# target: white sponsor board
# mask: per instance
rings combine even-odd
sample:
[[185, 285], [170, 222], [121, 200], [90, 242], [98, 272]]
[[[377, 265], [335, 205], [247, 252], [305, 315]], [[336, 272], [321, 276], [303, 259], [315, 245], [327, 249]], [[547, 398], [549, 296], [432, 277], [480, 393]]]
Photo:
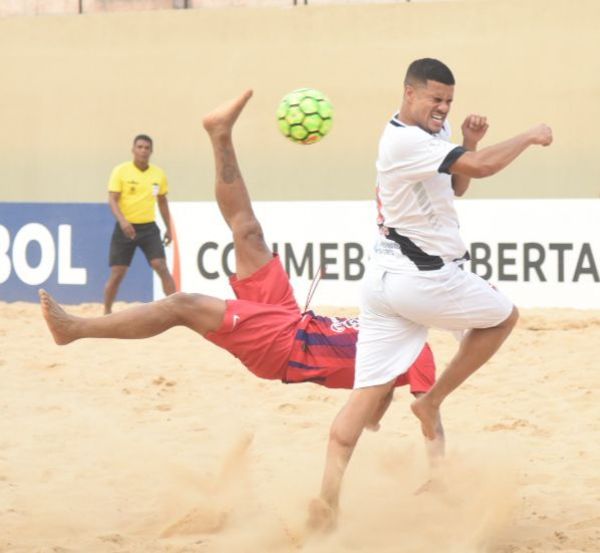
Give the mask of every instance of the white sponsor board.
[[[342, 202], [254, 202], [253, 207], [257, 217], [261, 223], [267, 244], [280, 255], [283, 265], [289, 273], [299, 305], [303, 308], [313, 278], [321, 266], [323, 274], [312, 303], [314, 305], [355, 305], [366, 258], [376, 235], [372, 202]], [[232, 236], [214, 202], [171, 202], [170, 209], [175, 224], [179, 251], [182, 290], [202, 293], [225, 298], [233, 297], [228, 284], [227, 271], [235, 271], [235, 257], [232, 246]], [[155, 281], [155, 297], [161, 297], [160, 285]]]
[[[502, 289], [520, 307], [541, 307], [600, 308], [600, 199], [562, 200], [460, 200], [456, 202], [463, 237], [473, 258], [467, 267]], [[374, 201], [331, 202], [253, 202], [254, 210], [263, 228], [267, 244], [278, 251], [292, 281], [299, 304], [303, 307], [313, 278], [320, 266], [323, 274], [311, 305], [355, 306], [358, 302], [361, 277], [376, 233]], [[177, 235], [182, 291], [202, 293], [224, 298], [232, 297], [226, 274], [236, 269], [231, 234], [214, 202], [172, 202], [171, 209]], [[155, 280], [155, 297], [162, 296], [159, 283]], [[172, 246], [169, 255], [171, 266], [175, 260]]]
[[[600, 199], [533, 199], [528, 200], [464, 200], [457, 202], [462, 236], [469, 247], [473, 258], [469, 269], [499, 286], [518, 307], [545, 307], [600, 308]], [[487, 264], [483, 261], [488, 255], [489, 259]]]

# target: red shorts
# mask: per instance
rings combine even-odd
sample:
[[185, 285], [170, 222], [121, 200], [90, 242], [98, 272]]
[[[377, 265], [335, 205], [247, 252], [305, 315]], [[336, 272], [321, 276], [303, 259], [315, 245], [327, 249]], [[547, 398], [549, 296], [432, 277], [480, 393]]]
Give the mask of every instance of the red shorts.
[[426, 393], [435, 384], [435, 373], [436, 369], [433, 354], [429, 345], [427, 342], [421, 352], [413, 364], [409, 367], [408, 371], [397, 378], [395, 385], [396, 387], [409, 384], [410, 393]]
[[227, 308], [221, 328], [204, 336], [210, 341], [232, 353], [252, 372], [259, 377], [269, 379], [283, 379], [296, 329], [301, 317], [300, 309], [295, 299], [289, 279], [276, 253], [272, 260], [247, 278], [240, 280], [234, 275], [229, 279], [237, 300], [226, 300]]
[[[240, 280], [234, 275], [229, 280], [238, 300], [226, 300], [227, 309], [221, 327], [205, 336], [208, 340], [232, 353], [255, 375], [262, 378], [283, 380], [289, 383], [310, 381], [332, 388], [352, 389], [354, 382], [354, 369], [355, 355], [337, 358], [318, 372], [318, 378], [313, 378], [316, 374], [290, 368], [288, 362], [293, 350], [302, 317], [287, 275], [276, 254], [273, 259], [247, 278]], [[427, 392], [435, 382], [435, 365], [431, 349], [426, 344], [419, 356], [406, 373], [398, 377], [396, 386], [409, 385], [412, 393]], [[356, 330], [354, 330], [352, 343], [356, 344]]]
[[[288, 383], [313, 382], [329, 388], [341, 388], [350, 389], [354, 388], [356, 356], [356, 346], [359, 331], [356, 319], [331, 318], [321, 316], [308, 312], [304, 316], [298, 327], [284, 381]], [[411, 393], [426, 393], [435, 384], [435, 364], [432, 352], [428, 344], [425, 344], [422, 350], [407, 372], [396, 378], [395, 387], [409, 385]]]
[[[407, 372], [399, 376], [395, 383], [395, 387], [399, 387], [408, 385], [411, 393], [415, 394], [428, 392], [435, 382], [435, 375], [436, 369], [432, 352], [428, 344], [426, 344], [416, 360], [409, 368]], [[355, 370], [354, 367], [339, 370], [333, 369], [322, 372], [320, 380], [310, 380], [329, 388], [352, 389], [354, 385]], [[296, 382], [302, 382], [296, 373], [297, 378]], [[291, 374], [288, 368], [288, 379]]]

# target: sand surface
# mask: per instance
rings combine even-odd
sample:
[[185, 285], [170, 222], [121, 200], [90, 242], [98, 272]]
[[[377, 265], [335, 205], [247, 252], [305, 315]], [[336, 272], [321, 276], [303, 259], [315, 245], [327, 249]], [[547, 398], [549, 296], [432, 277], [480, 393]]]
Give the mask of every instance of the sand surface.
[[[380, 432], [364, 435], [347, 476], [338, 531], [326, 537], [307, 537], [303, 528], [308, 500], [318, 491], [329, 424], [347, 396], [347, 391], [331, 391], [312, 384], [288, 385], [256, 379], [230, 356], [186, 329], [172, 329], [160, 337], [139, 341], [87, 340], [60, 347], [53, 344], [37, 305], [0, 302], [0, 552], [71, 553], [217, 553], [262, 552], [443, 553], [600, 552], [600, 312], [556, 310], [523, 311], [519, 326], [499, 354], [445, 402], [443, 414], [448, 438], [448, 453], [440, 488], [416, 496], [414, 492], [429, 475], [420, 433], [408, 409], [409, 393], [400, 389]], [[457, 346], [451, 335], [432, 331], [430, 338], [439, 368], [443, 368]], [[91, 316], [101, 313], [99, 304], [73, 307], [71, 312]]]

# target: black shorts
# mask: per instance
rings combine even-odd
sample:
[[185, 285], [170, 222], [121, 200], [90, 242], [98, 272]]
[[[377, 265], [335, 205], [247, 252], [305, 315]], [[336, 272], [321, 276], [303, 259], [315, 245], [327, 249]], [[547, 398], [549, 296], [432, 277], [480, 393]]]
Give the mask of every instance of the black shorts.
[[136, 237], [132, 240], [125, 235], [118, 223], [115, 226], [111, 240], [109, 258], [109, 266], [121, 265], [129, 266], [137, 247], [141, 248], [148, 262], [154, 259], [165, 258], [165, 250], [160, 235], [160, 231], [155, 222], [140, 224], [132, 224], [136, 232]]

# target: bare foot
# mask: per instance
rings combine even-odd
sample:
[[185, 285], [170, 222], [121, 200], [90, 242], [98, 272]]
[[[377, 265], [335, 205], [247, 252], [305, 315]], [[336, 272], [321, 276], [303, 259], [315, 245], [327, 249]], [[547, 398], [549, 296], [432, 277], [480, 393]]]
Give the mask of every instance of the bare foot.
[[45, 290], [41, 289], [38, 292], [43, 316], [51, 332], [56, 344], [60, 345], [64, 345], [69, 343], [76, 339], [72, 331], [75, 318], [65, 312], [59, 304]]
[[236, 120], [253, 93], [252, 89], [248, 89], [238, 97], [219, 106], [207, 114], [203, 119], [203, 126], [211, 137], [230, 133]]
[[435, 440], [437, 436], [436, 431], [440, 417], [439, 408], [433, 405], [428, 401], [426, 395], [418, 398], [411, 403], [411, 409], [413, 413], [420, 421], [423, 435], [430, 440]]
[[309, 504], [309, 514], [307, 522], [308, 529], [313, 532], [326, 533], [335, 529], [337, 521], [337, 511], [321, 498], [313, 498]]

